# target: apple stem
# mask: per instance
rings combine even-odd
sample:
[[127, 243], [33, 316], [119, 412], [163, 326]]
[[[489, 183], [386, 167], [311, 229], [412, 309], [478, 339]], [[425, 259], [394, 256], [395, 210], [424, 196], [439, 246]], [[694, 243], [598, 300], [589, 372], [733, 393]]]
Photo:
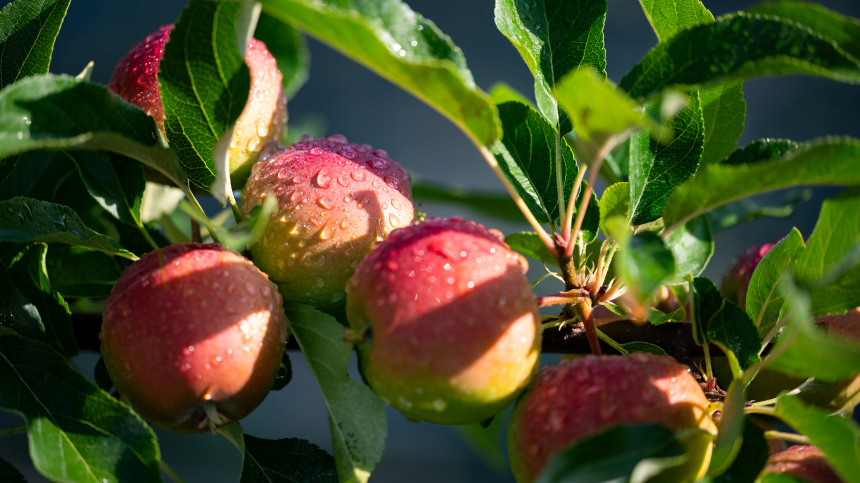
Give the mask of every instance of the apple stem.
[[202, 243], [202, 238], [200, 226], [199, 222], [191, 218], [191, 238], [192, 242], [197, 243]]
[[222, 426], [228, 423], [229, 419], [219, 413], [214, 402], [210, 401], [205, 401], [203, 404], [203, 409], [206, 416], [204, 420], [200, 423], [199, 427], [203, 427], [208, 426], [214, 435], [216, 435], [218, 427]]

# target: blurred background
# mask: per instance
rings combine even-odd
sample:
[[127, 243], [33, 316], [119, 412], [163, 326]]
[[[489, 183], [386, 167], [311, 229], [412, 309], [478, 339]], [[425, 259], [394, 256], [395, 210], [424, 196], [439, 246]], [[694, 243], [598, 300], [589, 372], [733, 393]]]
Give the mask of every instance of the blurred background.
[[[310, 39], [311, 65], [309, 81], [288, 104], [290, 123], [319, 125], [326, 135], [340, 133], [352, 141], [384, 149], [414, 175], [425, 181], [459, 185], [468, 189], [504, 193], [501, 184], [466, 137], [440, 114], [376, 75], [320, 43]], [[375, 482], [513, 482], [505, 460], [504, 437], [506, 423], [501, 416], [488, 430], [408, 423], [398, 412], [387, 408], [389, 429], [385, 453], [370, 481]], [[805, 141], [825, 135], [846, 135], [860, 138], [860, 87], [812, 77], [787, 76], [753, 79], [743, 84], [748, 105], [744, 134], [739, 145], [764, 137]], [[74, 0], [55, 45], [51, 72], [78, 74], [91, 59], [95, 64], [92, 80], [106, 84], [116, 63], [132, 46], [160, 26], [176, 21], [185, 2], [181, 0], [119, 1], [111, 0]], [[533, 79], [516, 50], [494, 25], [492, 0], [410, 0], [413, 9], [436, 23], [463, 51], [477, 84], [484, 89], [501, 80], [533, 99]], [[294, 372], [293, 381], [281, 392], [273, 392], [254, 413], [241, 422], [247, 434], [270, 439], [299, 437], [332, 451], [324, 403], [301, 353], [291, 353]], [[242, 457], [225, 438], [205, 434], [189, 437], [156, 429], [163, 458], [188, 482], [238, 482]], [[718, 282], [734, 258], [752, 244], [780, 239], [795, 225], [807, 238], [814, 226], [822, 200], [839, 189], [820, 188], [788, 218], [761, 220], [725, 231], [716, 237], [716, 250], [705, 275]], [[658, 42], [637, 0], [610, 0], [605, 32], [608, 76], [616, 82]], [[31, 467], [25, 434], [0, 439], [0, 456], [19, 468], [31, 483], [45, 480]], [[422, 210], [434, 216], [461, 215], [509, 233], [528, 229], [527, 224], [506, 223], [450, 205], [424, 202]], [[744, 0], [703, 0], [716, 17], [758, 3]], [[823, 5], [845, 15], [860, 17], [860, 3], [856, 0], [820, 0]], [[90, 378], [98, 354], [84, 353], [73, 361]], [[0, 429], [21, 424], [22, 418], [0, 410]], [[538, 287], [541, 295], [560, 289], [549, 280]], [[776, 203], [785, 196], [779, 193], [762, 197], [758, 201]], [[533, 261], [531, 275], [534, 280], [544, 272], [539, 263]], [[554, 363], [558, 356], [545, 356], [543, 363]]]

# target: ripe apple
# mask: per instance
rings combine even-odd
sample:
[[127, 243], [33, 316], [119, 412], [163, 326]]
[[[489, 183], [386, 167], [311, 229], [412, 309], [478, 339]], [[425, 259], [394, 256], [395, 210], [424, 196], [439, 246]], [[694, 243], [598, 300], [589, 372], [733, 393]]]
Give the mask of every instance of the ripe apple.
[[528, 390], [516, 403], [509, 428], [508, 446], [512, 469], [518, 483], [533, 482], [557, 453], [580, 440], [617, 424], [652, 422], [661, 423], [676, 433], [693, 428], [701, 428], [707, 432], [693, 434], [682, 442], [688, 449], [688, 460], [681, 467], [668, 470], [671, 474], [660, 474], [667, 481], [695, 481], [704, 476], [709, 464], [716, 427], [708, 412], [709, 403], [697, 381], [690, 375], [688, 367], [678, 363], [671, 357], [640, 353], [627, 356], [589, 356], [561, 361], [558, 365], [544, 367]]
[[105, 307], [101, 332], [101, 349], [107, 369], [118, 391], [144, 418], [165, 429], [183, 433], [194, 433], [245, 417], [263, 401], [274, 383], [285, 347], [287, 324], [277, 290], [264, 274], [245, 258], [216, 244], [177, 244], [144, 255], [124, 272], [113, 289]]
[[506, 407], [525, 387], [537, 369], [541, 334], [536, 298], [524, 273], [527, 266], [525, 260], [506, 245], [501, 234], [458, 218], [447, 219], [431, 218], [393, 232], [359, 264], [347, 287], [347, 314], [353, 332], [364, 336], [364, 342], [357, 345], [360, 363], [367, 382], [384, 401], [401, 411], [407, 418], [442, 424], [466, 424], [485, 420]]
[[278, 207], [260, 240], [250, 248], [255, 263], [278, 285], [286, 301], [315, 305], [321, 309], [343, 308], [346, 284], [358, 264], [376, 243], [384, 239], [393, 229], [409, 225], [414, 215], [409, 174], [383, 150], [374, 150], [371, 146], [351, 143], [342, 135], [334, 135], [326, 139], [303, 136], [298, 143], [277, 150], [254, 165], [251, 176], [242, 192], [242, 209], [246, 214], [270, 195], [277, 199]]
[[771, 456], [768, 460], [762, 474], [773, 473], [790, 475], [809, 483], [843, 483], [842, 479], [832, 468], [821, 450], [815, 446], [797, 445], [790, 447], [786, 450]]

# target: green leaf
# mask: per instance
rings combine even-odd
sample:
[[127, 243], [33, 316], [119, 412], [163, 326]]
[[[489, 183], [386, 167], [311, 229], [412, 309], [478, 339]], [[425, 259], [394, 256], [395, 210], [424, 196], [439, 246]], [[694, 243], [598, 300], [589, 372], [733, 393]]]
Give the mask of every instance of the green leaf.
[[505, 237], [505, 241], [511, 249], [519, 253], [530, 257], [551, 266], [558, 266], [558, 262], [549, 252], [545, 245], [536, 232], [518, 232], [509, 234]]
[[784, 139], [761, 139], [753, 142], [746, 146], [731, 153], [728, 157], [721, 161], [725, 165], [733, 165], [754, 164], [779, 158], [801, 146], [796, 142]]
[[498, 105], [508, 102], [518, 102], [527, 105], [536, 111], [537, 107], [532, 102], [521, 93], [516, 90], [505, 82], [499, 81], [492, 85], [489, 93], [495, 104]]
[[58, 353], [42, 342], [13, 335], [0, 336], [0, 407], [20, 414], [26, 419], [31, 457], [34, 465], [41, 474], [54, 481], [66, 481], [100, 483], [104, 481], [141, 482], [161, 481], [159, 465], [160, 454], [156, 438], [150, 427], [127, 406], [91, 384]]
[[607, 184], [616, 184], [620, 182], [629, 182], [630, 148], [630, 140], [627, 139], [616, 146], [606, 157], [603, 164], [601, 165], [599, 173]]
[[109, 91], [106, 87], [64, 75], [58, 76], [48, 74], [24, 79], [0, 91], [0, 158], [40, 149], [77, 149], [108, 150], [137, 160], [155, 169], [182, 188], [187, 188], [187, 178], [173, 152], [164, 146], [154, 119], [138, 108], [127, 103]]
[[620, 345], [630, 353], [640, 352], [643, 353], [649, 353], [661, 356], [667, 355], [664, 349], [656, 345], [650, 343], [638, 341], [622, 344]]
[[671, 231], [692, 219], [714, 208], [751, 195], [798, 185], [843, 185], [860, 184], [860, 172], [857, 161], [860, 157], [860, 141], [848, 138], [826, 138], [809, 143], [778, 158], [753, 164], [735, 165], [720, 164], [703, 166], [694, 178], [684, 183], [672, 193], [664, 211], [663, 216], [667, 230]]
[[9, 463], [1, 458], [0, 459], [0, 481], [8, 483], [26, 483], [24, 476], [13, 466]]
[[284, 92], [288, 99], [292, 98], [305, 83], [308, 79], [310, 64], [310, 56], [305, 37], [289, 23], [283, 22], [263, 12], [259, 18], [254, 34], [255, 38], [265, 43], [269, 51], [276, 59], [278, 69], [283, 76], [283, 84]]
[[475, 141], [490, 147], [502, 134], [492, 99], [476, 86], [460, 49], [434, 24], [412, 10], [399, 0], [372, 2], [345, 0], [325, 4], [312, 0], [263, 0], [264, 12], [275, 18], [292, 24], [374, 71], [430, 105], [447, 117]]
[[714, 17], [704, 6], [700, 0], [640, 0], [640, 3], [660, 42], [667, 41], [679, 32], [693, 26], [714, 22]]
[[0, 89], [28, 76], [47, 73], [50, 65], [54, 43], [71, 0], [17, 0], [7, 4], [0, 12], [0, 65]]
[[6, 267], [0, 264], [0, 327], [12, 329], [17, 333], [30, 338], [44, 339], [45, 327], [41, 320], [37, 307], [29, 300], [21, 294], [16, 285], [16, 281]]
[[102, 390], [106, 392], [110, 392], [114, 388], [114, 384], [107, 370], [106, 365], [102, 356], [100, 356], [94, 368], [94, 378], [97, 386]]
[[111, 239], [93, 231], [84, 224], [75, 212], [65, 206], [23, 197], [17, 197], [10, 200], [0, 201], [0, 241], [23, 243], [35, 241], [64, 243], [93, 249], [135, 260], [136, 256], [119, 245]]
[[469, 189], [443, 185], [412, 182], [412, 199], [417, 203], [428, 201], [439, 201], [457, 204], [485, 215], [500, 219], [514, 221], [523, 221], [523, 215], [513, 200], [506, 193], [498, 194], [477, 191]]
[[655, 291], [662, 281], [671, 276], [675, 270], [675, 263], [672, 253], [659, 236], [651, 232], [644, 232], [628, 238], [628, 240], [618, 239], [622, 247], [616, 258], [619, 262], [619, 267], [633, 293], [641, 299], [645, 298]]
[[817, 446], [826, 455], [831, 466], [848, 482], [860, 482], [860, 429], [852, 420], [830, 415], [816, 408], [804, 405], [799, 396], [786, 396], [779, 399], [775, 408], [775, 415], [796, 429], [800, 433], [809, 437], [813, 445]]
[[684, 283], [687, 276], [697, 277], [704, 271], [714, 252], [714, 243], [708, 219], [704, 216], [699, 216], [673, 232], [669, 236], [666, 240], [666, 244], [672, 252], [675, 263], [675, 274], [663, 283], [675, 285]]
[[51, 246], [46, 260], [47, 274], [53, 288], [65, 297], [80, 298], [100, 298], [109, 296], [112, 288], [122, 273], [120, 267], [113, 258], [99, 251], [93, 251], [85, 248], [56, 244]]
[[109, 213], [115, 218], [130, 225], [142, 226], [140, 215], [141, 204], [146, 184], [142, 167], [134, 161], [114, 153], [87, 151], [70, 152], [66, 153], [75, 164], [83, 182], [91, 196]]
[[798, 256], [793, 267], [793, 276], [798, 284], [810, 290], [812, 316], [820, 316], [843, 313], [860, 305], [860, 262], [857, 255], [857, 246], [860, 241], [860, 189], [854, 188], [823, 203], [817, 224], [804, 249]]
[[742, 80], [724, 83], [710, 88], [699, 89], [699, 93], [703, 114], [705, 135], [703, 152], [700, 164], [705, 165], [719, 162], [727, 157], [736, 149], [738, 141], [743, 133], [746, 114], [746, 102], [744, 97]]
[[633, 97], [641, 99], [650, 98], [667, 88], [688, 89], [714, 85], [728, 81], [765, 75], [798, 73], [819, 75], [845, 82], [860, 83], [860, 61], [830, 41], [793, 22], [741, 13], [718, 18], [714, 23], [696, 26], [681, 32], [668, 41], [657, 45], [621, 80], [620, 86]]
[[749, 417], [743, 417], [743, 432], [741, 436], [741, 445], [736, 458], [728, 469], [720, 476], [713, 478], [713, 483], [728, 483], [756, 481], [756, 477], [763, 469], [769, 456], [770, 451], [768, 443], [763, 430]]
[[779, 320], [785, 300], [784, 295], [780, 289], [780, 284], [783, 277], [791, 272], [787, 271], [796, 257], [804, 248], [804, 239], [797, 229], [793, 228], [791, 232], [768, 251], [755, 269], [750, 281], [746, 296], [746, 311], [753, 319], [761, 338], [765, 337]]
[[716, 235], [733, 227], [767, 217], [774, 218], [786, 218], [794, 214], [799, 204], [811, 199], [813, 193], [812, 189], [798, 189], [789, 191], [780, 203], [774, 206], [762, 206], [750, 199], [742, 199], [711, 210], [705, 214], [712, 228], [712, 234]]
[[762, 475], [759, 479], [755, 480], [758, 483], [809, 483], [806, 481], [788, 474], [782, 473], [769, 473]]
[[[579, 169], [574, 158], [571, 148], [565, 143], [556, 144], [556, 129], [536, 111], [524, 104], [513, 102], [507, 102], [498, 106], [504, 132], [503, 139], [495, 144], [494, 153], [501, 169], [539, 222], [554, 224], [564, 215], [565, 206], [559, 204], [560, 198], [566, 201], [570, 196]], [[599, 220], [599, 211], [594, 194], [581, 229], [587, 243], [596, 237]], [[555, 158], [557, 146], [561, 148], [561, 179], [563, 192], [560, 197], [557, 187]], [[576, 206], [579, 206], [586, 187], [584, 183], [580, 187]]]
[[744, 387], [740, 380], [736, 379], [730, 385], [725, 398], [717, 436], [715, 441], [708, 472], [709, 477], [723, 474], [733, 462], [741, 449], [745, 418], [744, 411], [745, 402], [744, 395]]
[[658, 325], [671, 322], [683, 322], [686, 318], [687, 314], [684, 308], [680, 308], [670, 313], [665, 313], [653, 307], [646, 307], [647, 312], [646, 316], [648, 321], [651, 325]]
[[232, 442], [242, 454], [243, 462], [240, 483], [273, 482], [306, 483], [338, 483], [334, 458], [319, 447], [305, 440], [294, 438], [288, 438], [276, 440], [261, 439], [244, 433], [238, 421], [219, 428], [218, 432]]
[[600, 228], [607, 237], [620, 238], [611, 231], [609, 227], [620, 226], [626, 227], [630, 204], [630, 190], [627, 182], [622, 182], [613, 184], [605, 189], [599, 202], [600, 218]]
[[295, 304], [289, 304], [284, 307], [287, 318], [290, 322], [290, 331], [296, 339], [309, 364], [326, 404], [337, 466], [337, 474], [342, 482], [366, 482], [371, 472], [382, 456], [387, 429], [387, 420], [381, 401], [369, 387], [358, 383], [349, 378], [347, 371], [354, 344], [344, 342], [345, 333], [343, 326], [332, 317], [307, 306]]
[[695, 174], [703, 151], [705, 129], [701, 106], [697, 93], [693, 93], [689, 98], [689, 105], [683, 109], [674, 117], [672, 139], [666, 144], [651, 137], [656, 133], [638, 133], [631, 138], [630, 149], [629, 185], [630, 189], [630, 226], [637, 226], [645, 224], [660, 218], [671, 193], [675, 188]]
[[686, 458], [686, 451], [670, 430], [660, 424], [652, 423], [641, 423], [629, 425], [619, 425], [581, 440], [554, 456], [537, 479], [536, 483], [553, 483], [572, 482], [591, 483], [604, 482], [645, 481], [648, 476], [656, 475], [659, 471], [682, 463]]
[[854, 18], [841, 15], [814, 3], [794, 1], [778, 1], [780, 2], [765, 3], [753, 6], [746, 10], [750, 13], [775, 16], [785, 20], [789, 20], [809, 28], [816, 33], [833, 41], [841, 48], [855, 58], [860, 58], [860, 21]]
[[725, 299], [711, 280], [703, 277], [696, 277], [693, 282], [694, 298], [693, 336], [697, 344], [716, 343], [726, 354], [735, 377], [739, 378], [743, 370], [761, 361], [760, 354], [761, 344], [756, 327], [746, 312], [734, 303]]
[[15, 257], [9, 268], [9, 274], [24, 297], [31, 302], [37, 310], [41, 321], [44, 326], [44, 335], [42, 339], [64, 355], [70, 357], [78, 354], [78, 347], [71, 321], [71, 313], [67, 304], [61, 295], [53, 289], [49, 280], [45, 262], [48, 245], [40, 243], [28, 246]]
[[245, 107], [250, 86], [250, 71], [244, 60], [244, 48], [248, 39], [243, 36], [242, 21], [254, 23], [245, 18], [245, 8], [250, 9], [252, 5], [226, 0], [191, 0], [182, 12], [165, 46], [158, 77], [164, 112], [164, 127], [169, 141], [189, 179], [197, 185], [210, 191], [223, 205], [233, 195], [230, 183], [228, 151], [235, 123]]
[[606, 56], [603, 33], [608, 5], [606, 0], [587, 0], [572, 2], [561, 0], [496, 0], [495, 21], [497, 27], [513, 44], [522, 56], [535, 79], [535, 97], [540, 111], [553, 126], [563, 135], [571, 130], [570, 120], [565, 117], [552, 93], [561, 78], [583, 66], [591, 66], [605, 78]]

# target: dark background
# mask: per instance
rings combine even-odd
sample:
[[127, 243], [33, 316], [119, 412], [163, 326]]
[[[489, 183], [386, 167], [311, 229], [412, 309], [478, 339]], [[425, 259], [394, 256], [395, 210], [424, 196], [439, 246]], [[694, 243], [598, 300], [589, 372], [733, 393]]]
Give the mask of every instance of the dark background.
[[[405, 92], [313, 39], [310, 43], [312, 64], [309, 82], [289, 103], [290, 121], [324, 119], [327, 134], [341, 133], [353, 141], [385, 149], [404, 167], [427, 180], [502, 193], [501, 184], [466, 137], [449, 121]], [[803, 141], [826, 135], [860, 136], [860, 87], [802, 75], [751, 79], [744, 86], [748, 108], [742, 146], [757, 138], [774, 137]], [[73, 0], [55, 47], [51, 72], [78, 74], [90, 60], [96, 61], [92, 80], [106, 84], [116, 62], [137, 42], [162, 25], [175, 21], [185, 2], [177, 0], [118, 1], [114, 0]], [[509, 472], [495, 473], [452, 428], [424, 423], [410, 424], [398, 412], [388, 409], [389, 427], [386, 451], [372, 478], [372, 482], [513, 482]], [[500, 79], [532, 98], [533, 79], [516, 50], [494, 26], [492, 0], [410, 0], [412, 8], [433, 21], [463, 49], [477, 84], [485, 90]], [[301, 437], [332, 451], [324, 404], [301, 354], [293, 353], [294, 380], [283, 391], [272, 393], [258, 410], [241, 422], [247, 433], [265, 438]], [[163, 457], [187, 482], [238, 482], [240, 456], [225, 438], [210, 435], [184, 436], [157, 430]], [[807, 238], [813, 229], [821, 201], [839, 189], [816, 189], [813, 199], [805, 203], [789, 219], [765, 220], [726, 231], [717, 237], [716, 252], [705, 274], [718, 281], [733, 259], [751, 244], [780, 239], [795, 225]], [[605, 33], [609, 77], [616, 82], [657, 42], [637, 0], [610, 0]], [[0, 439], [0, 456], [22, 470], [31, 482], [44, 481], [30, 465], [25, 434]], [[528, 229], [525, 224], [500, 223], [453, 206], [424, 203], [423, 210], [437, 216], [463, 215], [508, 233]], [[705, 5], [717, 16], [757, 3], [741, 0], [704, 0]], [[860, 3], [855, 0], [830, 0], [818, 2], [843, 14], [860, 17]], [[74, 361], [89, 376], [98, 356], [84, 353]], [[0, 429], [22, 424], [18, 416], [0, 411]], [[550, 282], [543, 282], [541, 293], [559, 289]], [[536, 278], [543, 269], [533, 262], [531, 275]], [[544, 362], [555, 362], [555, 357], [545, 357]]]

